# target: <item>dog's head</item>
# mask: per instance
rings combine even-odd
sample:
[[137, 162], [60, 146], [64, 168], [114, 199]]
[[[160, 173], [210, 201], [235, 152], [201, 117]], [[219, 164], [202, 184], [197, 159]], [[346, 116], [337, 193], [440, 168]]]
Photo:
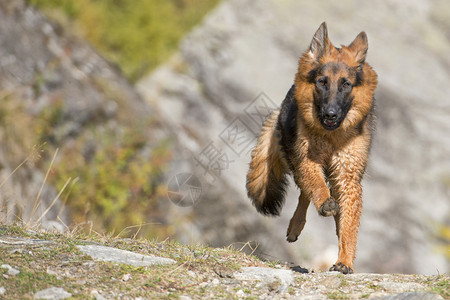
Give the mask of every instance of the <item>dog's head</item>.
[[[304, 54], [300, 60], [299, 69], [296, 80], [297, 89], [301, 85], [300, 89], [302, 94], [300, 97], [307, 98], [302, 101], [303, 106], [307, 106], [305, 114], [309, 112], [314, 120], [309, 120], [315, 123], [319, 122], [324, 129], [331, 131], [340, 127], [348, 115], [354, 104], [354, 99], [357, 94], [355, 90], [364, 85], [366, 80], [365, 75], [374, 76], [376, 86], [376, 74], [365, 62], [366, 55], [368, 47], [368, 41], [365, 32], [361, 32], [350, 45], [339, 48], [335, 47], [329, 40], [326, 23], [322, 23], [313, 38], [310, 47]], [[365, 71], [372, 71], [374, 74], [365, 74]], [[368, 103], [371, 107], [371, 98]], [[372, 93], [374, 88], [370, 87]]]

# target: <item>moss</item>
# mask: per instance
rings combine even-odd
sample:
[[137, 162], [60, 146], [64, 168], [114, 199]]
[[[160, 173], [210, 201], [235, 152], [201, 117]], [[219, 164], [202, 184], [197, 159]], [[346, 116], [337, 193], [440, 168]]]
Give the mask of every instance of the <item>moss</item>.
[[166, 1], [154, 0], [137, 0], [133, 1], [111, 0], [28, 0], [29, 3], [43, 9], [51, 16], [62, 15], [83, 35], [106, 57], [120, 66], [130, 80], [134, 81], [167, 59], [176, 49], [179, 41], [199, 20], [221, 0], [170, 0]]

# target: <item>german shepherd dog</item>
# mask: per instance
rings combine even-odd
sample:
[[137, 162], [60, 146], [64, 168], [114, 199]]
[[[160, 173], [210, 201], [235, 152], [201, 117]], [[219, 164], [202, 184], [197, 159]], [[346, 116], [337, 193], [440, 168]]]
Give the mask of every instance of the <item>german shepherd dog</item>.
[[294, 83], [279, 109], [271, 113], [264, 123], [257, 144], [253, 150], [246, 184], [248, 195], [258, 212], [267, 215], [279, 215], [284, 199], [288, 174], [292, 173], [295, 182], [301, 191], [297, 207], [287, 230], [287, 242], [295, 242], [305, 225], [307, 208], [312, 200], [320, 216], [334, 216], [339, 243], [338, 261], [329, 269], [347, 274], [353, 273], [353, 263], [355, 256], [359, 223], [362, 206], [362, 192], [361, 181], [366, 168], [374, 127], [374, 93], [377, 83], [377, 73], [365, 62], [368, 45], [366, 33], [362, 31], [349, 46], [335, 47], [329, 40], [325, 21], [315, 33], [309, 48], [300, 58], [298, 69]]

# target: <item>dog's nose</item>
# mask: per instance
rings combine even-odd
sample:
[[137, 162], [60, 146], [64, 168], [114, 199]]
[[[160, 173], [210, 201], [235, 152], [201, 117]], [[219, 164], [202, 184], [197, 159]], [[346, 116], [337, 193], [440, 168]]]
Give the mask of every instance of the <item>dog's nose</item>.
[[331, 121], [333, 121], [337, 119], [337, 110], [334, 108], [330, 108], [325, 111], [325, 118]]

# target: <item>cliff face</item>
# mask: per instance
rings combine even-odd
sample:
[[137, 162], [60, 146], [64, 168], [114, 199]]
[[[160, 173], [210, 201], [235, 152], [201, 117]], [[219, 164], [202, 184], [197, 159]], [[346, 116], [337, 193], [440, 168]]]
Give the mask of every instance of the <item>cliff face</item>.
[[[154, 126], [152, 131], [142, 130], [143, 124], [148, 125], [152, 112], [120, 72], [99, 55], [86, 42], [72, 36], [59, 26], [50, 22], [38, 12], [21, 1], [1, 1], [0, 6], [0, 95], [1, 102], [0, 133], [0, 181], [7, 180], [0, 186], [1, 222], [11, 223], [22, 221], [30, 226], [41, 224], [45, 228], [55, 227], [59, 230], [64, 230], [64, 224], [69, 226], [74, 218], [77, 223], [83, 222], [83, 215], [92, 221], [94, 214], [110, 209], [110, 220], [118, 219], [114, 206], [121, 209], [120, 198], [111, 191], [101, 191], [109, 202], [102, 207], [89, 205], [91, 199], [84, 202], [83, 197], [102, 188], [101, 177], [108, 177], [103, 182], [117, 189], [121, 183], [113, 179], [114, 169], [105, 166], [117, 162], [121, 150], [126, 153], [125, 170], [128, 161], [136, 161], [138, 157], [148, 157], [152, 147], [160, 140], [152, 135], [158, 133], [158, 127]], [[61, 199], [67, 200], [71, 211], [64, 206]], [[59, 191], [63, 192], [62, 197], [56, 197]], [[51, 165], [51, 159], [56, 152], [55, 159]], [[80, 195], [73, 198], [74, 192]], [[94, 223], [101, 223], [98, 218]]]
[[364, 183], [364, 207], [360, 230], [356, 267], [357, 271], [436, 273], [450, 270], [444, 254], [448, 249], [448, 241], [440, 242], [434, 236], [437, 226], [448, 223], [450, 212], [450, 155], [449, 123], [450, 105], [449, 96], [450, 36], [450, 11], [443, 1], [390, 1], [386, 3], [347, 1], [334, 2], [286, 1], [230, 1], [223, 2], [203, 23], [184, 39], [179, 54], [148, 77], [138, 83], [139, 91], [177, 135], [176, 160], [172, 165], [168, 178], [183, 172], [195, 174], [202, 185], [202, 194], [195, 206], [189, 208], [169, 207], [174, 218], [192, 213], [191, 225], [178, 230], [178, 236], [224, 246], [235, 242], [257, 241], [259, 254], [295, 261], [300, 264], [318, 266], [332, 263], [338, 253], [332, 220], [319, 218], [312, 207], [309, 212], [307, 225], [298, 242], [292, 246], [283, 241], [288, 222], [295, 208], [298, 191], [292, 188], [281, 218], [272, 219], [257, 215], [245, 194], [245, 176], [250, 158], [249, 154], [264, 115], [271, 109], [279, 105], [293, 82], [299, 56], [308, 46], [315, 30], [322, 21], [327, 21], [331, 40], [337, 45], [349, 43], [363, 29], [369, 37], [368, 61], [379, 74], [379, 86], [376, 92], [378, 124], [369, 167]]

